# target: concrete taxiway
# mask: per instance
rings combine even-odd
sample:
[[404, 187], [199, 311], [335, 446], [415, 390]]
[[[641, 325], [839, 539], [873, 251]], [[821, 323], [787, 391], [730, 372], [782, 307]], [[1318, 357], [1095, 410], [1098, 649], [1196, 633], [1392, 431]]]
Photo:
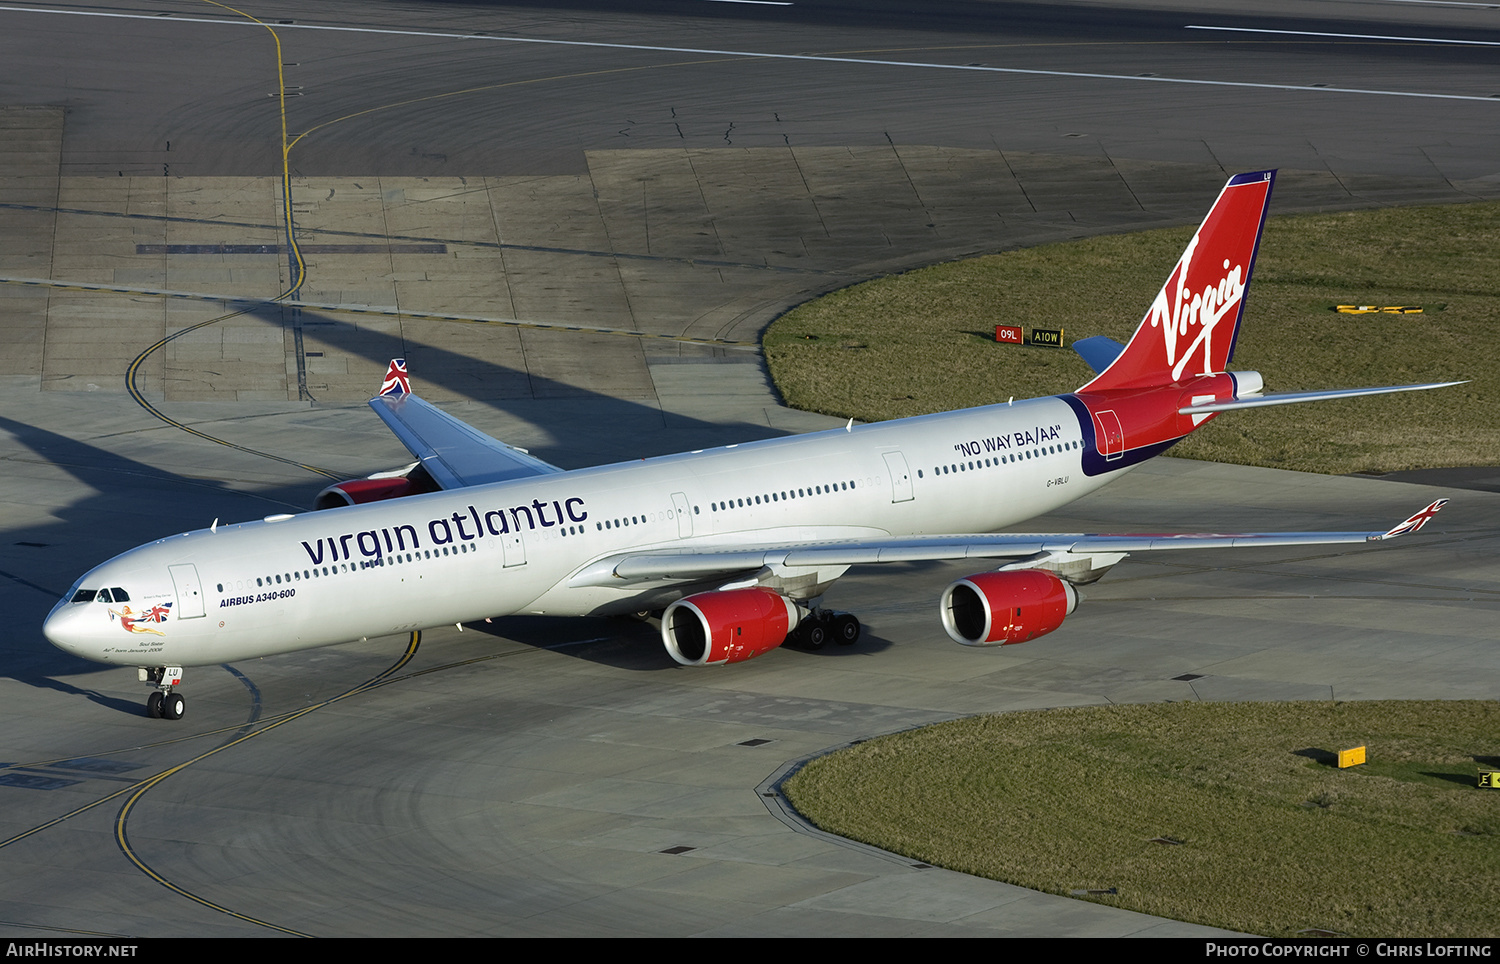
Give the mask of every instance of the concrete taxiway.
[[[1198, 219], [1230, 169], [1282, 165], [1275, 211], [1496, 197], [1493, 102], [1319, 92], [1313, 83], [1487, 97], [1494, 70], [1449, 47], [1392, 56], [1389, 41], [1332, 45], [1157, 43], [1167, 12], [1112, 24], [1129, 43], [1100, 43], [1097, 22], [1010, 3], [958, 7], [1017, 13], [1014, 25], [984, 20], [977, 54], [973, 34], [839, 24], [840, 4], [814, 4], [791, 45], [786, 20], [569, 8], [329, 3], [317, 32], [287, 5], [251, 11], [278, 29], [294, 134], [315, 129], [280, 169], [266, 28], [187, 23], [204, 5], [161, 3], [154, 22], [5, 11], [27, 42], [0, 69], [26, 73], [29, 101], [0, 107], [0, 455], [6, 467], [0, 595], [10, 619], [0, 703], [0, 934], [13, 935], [1188, 935], [1213, 931], [937, 870], [818, 834], [784, 812], [773, 784], [795, 762], [850, 741], [971, 712], [1163, 699], [1495, 698], [1500, 494], [1161, 459], [1033, 527], [1051, 531], [1377, 528], [1444, 494], [1455, 502], [1421, 535], [1376, 548], [1173, 555], [1130, 560], [1093, 588], [1062, 631], [1017, 648], [970, 652], [942, 635], [935, 600], [962, 567], [920, 564], [851, 574], [827, 601], [861, 615], [867, 634], [853, 649], [783, 650], [720, 672], [677, 668], [641, 623], [517, 618], [426, 632], [408, 660], [406, 639], [384, 639], [188, 673], [189, 716], [177, 725], [145, 719], [136, 674], [72, 661], [40, 638], [40, 618], [85, 567], [167, 532], [303, 507], [326, 481], [402, 465], [406, 453], [362, 404], [392, 356], [407, 356], [418, 391], [481, 428], [567, 468], [832, 425], [779, 405], [755, 350], [757, 332], [786, 306], [870, 275], [979, 251]], [[900, 47], [904, 58], [1054, 71], [977, 80], [822, 61], [765, 63], [703, 50], [846, 52]], [[443, 40], [444, 31], [637, 46], [629, 50]], [[1059, 76], [1089, 72], [1290, 85], [1277, 90]], [[1441, 9], [1421, 24], [1485, 36], [1472, 11]], [[458, 98], [453, 92], [526, 80], [504, 98]], [[1309, 17], [1307, 4], [1283, 4], [1267, 13]], [[352, 118], [383, 105], [380, 124]]]

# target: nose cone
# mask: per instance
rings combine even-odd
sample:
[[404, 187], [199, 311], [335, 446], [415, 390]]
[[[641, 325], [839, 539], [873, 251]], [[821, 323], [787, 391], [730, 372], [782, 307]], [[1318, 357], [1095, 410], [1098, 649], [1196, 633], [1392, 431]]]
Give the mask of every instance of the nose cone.
[[101, 645], [96, 637], [97, 627], [93, 625], [97, 620], [88, 620], [90, 604], [74, 604], [65, 599], [55, 606], [44, 622], [43, 631], [47, 639], [56, 647], [73, 655], [97, 661], [106, 661], [100, 653]]

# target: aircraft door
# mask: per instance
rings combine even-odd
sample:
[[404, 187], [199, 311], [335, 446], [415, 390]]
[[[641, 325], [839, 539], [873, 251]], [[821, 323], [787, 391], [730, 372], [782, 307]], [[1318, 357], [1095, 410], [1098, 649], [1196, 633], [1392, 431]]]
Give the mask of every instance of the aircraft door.
[[1120, 458], [1123, 453], [1123, 431], [1119, 418], [1114, 410], [1106, 410], [1095, 413], [1095, 422], [1098, 429], [1096, 447], [1106, 460], [1115, 460]]
[[689, 538], [693, 533], [693, 526], [689, 501], [684, 493], [673, 493], [672, 496], [678, 529], [679, 538]]
[[502, 546], [503, 562], [503, 567], [508, 568], [527, 564], [526, 553], [523, 537], [520, 530], [517, 528], [501, 534], [498, 538]]
[[914, 500], [914, 492], [909, 467], [902, 453], [898, 451], [883, 453], [892, 484], [892, 502], [897, 503]]
[[168, 567], [176, 591], [177, 609], [176, 614], [179, 619], [201, 617], [205, 615], [204, 601], [196, 568], [194, 564], [177, 564]]

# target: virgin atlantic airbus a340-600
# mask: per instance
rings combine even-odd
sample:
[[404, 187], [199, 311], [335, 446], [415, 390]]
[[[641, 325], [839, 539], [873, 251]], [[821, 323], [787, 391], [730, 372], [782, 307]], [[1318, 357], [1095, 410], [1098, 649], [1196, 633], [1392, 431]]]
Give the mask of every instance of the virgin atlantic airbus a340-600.
[[1077, 604], [1076, 585], [1093, 582], [1128, 553], [1160, 549], [1351, 543], [1383, 540], [1418, 529], [1444, 504], [1441, 499], [1387, 531], [1210, 535], [992, 534], [1077, 499], [1166, 449], [1223, 411], [1439, 387], [1432, 384], [1267, 395], [1257, 372], [1228, 372], [1275, 174], [1265, 170], [1231, 177], [1127, 345], [1096, 336], [1074, 346], [1098, 375], [1067, 394], [566, 472], [479, 432], [411, 394], [405, 361], [395, 360], [372, 407], [418, 459], [408, 469], [333, 485], [318, 496], [318, 510], [172, 535], [122, 554], [85, 573], [48, 615], [43, 631], [57, 647], [90, 660], [138, 667], [154, 688], [147, 705], [151, 716], [182, 717], [181, 670], [514, 613], [568, 616], [660, 612], [662, 641], [672, 658], [688, 667], [738, 662], [765, 653], [792, 637], [814, 646], [859, 638], [857, 618], [821, 608], [823, 592], [852, 566], [919, 560], [972, 559], [986, 568], [944, 589], [937, 609], [949, 636], [972, 647], [1023, 642], [1057, 629]]

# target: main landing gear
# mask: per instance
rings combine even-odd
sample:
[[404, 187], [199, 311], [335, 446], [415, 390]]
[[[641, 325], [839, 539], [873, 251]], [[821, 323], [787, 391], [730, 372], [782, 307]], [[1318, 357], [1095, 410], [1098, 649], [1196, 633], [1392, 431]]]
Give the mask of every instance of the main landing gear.
[[842, 645], [853, 645], [861, 636], [861, 625], [856, 617], [851, 613], [817, 609], [813, 611], [797, 625], [790, 637], [790, 642], [803, 648], [820, 651], [830, 640]]
[[140, 681], [151, 683], [159, 688], [148, 697], [146, 704], [146, 711], [149, 718], [176, 720], [181, 718], [185, 710], [185, 699], [175, 688], [181, 681], [183, 670], [179, 667], [140, 667], [139, 672]]

